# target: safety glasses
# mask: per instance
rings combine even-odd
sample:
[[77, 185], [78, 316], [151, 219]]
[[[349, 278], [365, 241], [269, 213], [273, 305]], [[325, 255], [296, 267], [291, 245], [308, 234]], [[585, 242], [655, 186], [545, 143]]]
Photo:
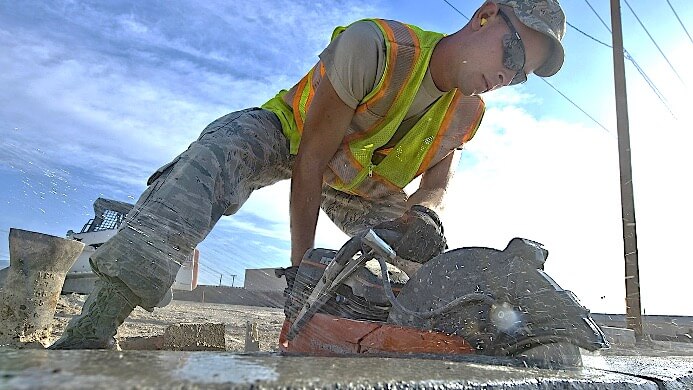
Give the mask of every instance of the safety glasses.
[[524, 83], [527, 79], [527, 75], [524, 71], [524, 67], [526, 59], [524, 46], [519, 34], [511, 22], [509, 18], [500, 8], [497, 13], [504, 19], [510, 31], [510, 34], [506, 34], [503, 38], [503, 65], [508, 69], [515, 71], [516, 73], [509, 85], [514, 85]]

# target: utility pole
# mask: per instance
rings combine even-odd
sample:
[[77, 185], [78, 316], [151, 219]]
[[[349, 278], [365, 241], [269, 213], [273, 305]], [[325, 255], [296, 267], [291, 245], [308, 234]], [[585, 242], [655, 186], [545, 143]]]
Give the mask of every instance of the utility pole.
[[232, 277], [232, 283], [231, 287], [234, 287], [235, 277], [238, 275], [234, 274], [229, 275]]
[[220, 279], [219, 284], [220, 288], [222, 286], [222, 282], [223, 274], [220, 274]]
[[624, 53], [620, 5], [620, 0], [611, 0], [611, 14], [614, 67], [615, 91], [619, 156], [621, 193], [622, 220], [624, 247], [625, 269], [626, 305], [626, 327], [635, 331], [636, 340], [642, 339], [643, 333], [641, 310], [640, 287], [635, 214], [634, 205], [629, 127], [624, 59]]

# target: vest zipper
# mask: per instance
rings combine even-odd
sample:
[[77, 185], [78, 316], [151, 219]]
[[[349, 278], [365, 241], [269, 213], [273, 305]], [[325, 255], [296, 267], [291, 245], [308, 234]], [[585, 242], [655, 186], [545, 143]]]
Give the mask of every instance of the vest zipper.
[[374, 165], [371, 163], [370, 165], [369, 163], [368, 172], [368, 177], [371, 178], [373, 174]]

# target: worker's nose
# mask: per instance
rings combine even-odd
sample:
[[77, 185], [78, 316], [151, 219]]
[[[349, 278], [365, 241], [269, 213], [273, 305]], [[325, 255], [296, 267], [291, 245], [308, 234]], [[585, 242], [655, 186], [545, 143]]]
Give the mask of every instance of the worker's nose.
[[509, 85], [513, 78], [514, 74], [510, 74], [513, 72], [504, 69], [504, 70], [498, 72], [497, 74], [497, 78], [494, 87], [493, 85], [493, 89], [496, 89], [505, 86]]

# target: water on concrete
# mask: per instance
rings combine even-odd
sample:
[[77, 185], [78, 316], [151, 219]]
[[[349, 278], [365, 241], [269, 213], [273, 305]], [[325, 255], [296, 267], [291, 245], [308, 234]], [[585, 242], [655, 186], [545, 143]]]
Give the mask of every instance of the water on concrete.
[[474, 389], [687, 389], [692, 388], [693, 357], [670, 358], [656, 357], [624, 358], [611, 356], [592, 359], [595, 363], [579, 369], [551, 370], [516, 366], [507, 362], [469, 358], [452, 361], [416, 358], [408, 359], [367, 357], [357, 358], [328, 358], [285, 356], [270, 353], [242, 354], [223, 352], [117, 351], [60, 351], [0, 349], [0, 388], [16, 389], [51, 388], [57, 389], [70, 388], [251, 388], [403, 388]]

